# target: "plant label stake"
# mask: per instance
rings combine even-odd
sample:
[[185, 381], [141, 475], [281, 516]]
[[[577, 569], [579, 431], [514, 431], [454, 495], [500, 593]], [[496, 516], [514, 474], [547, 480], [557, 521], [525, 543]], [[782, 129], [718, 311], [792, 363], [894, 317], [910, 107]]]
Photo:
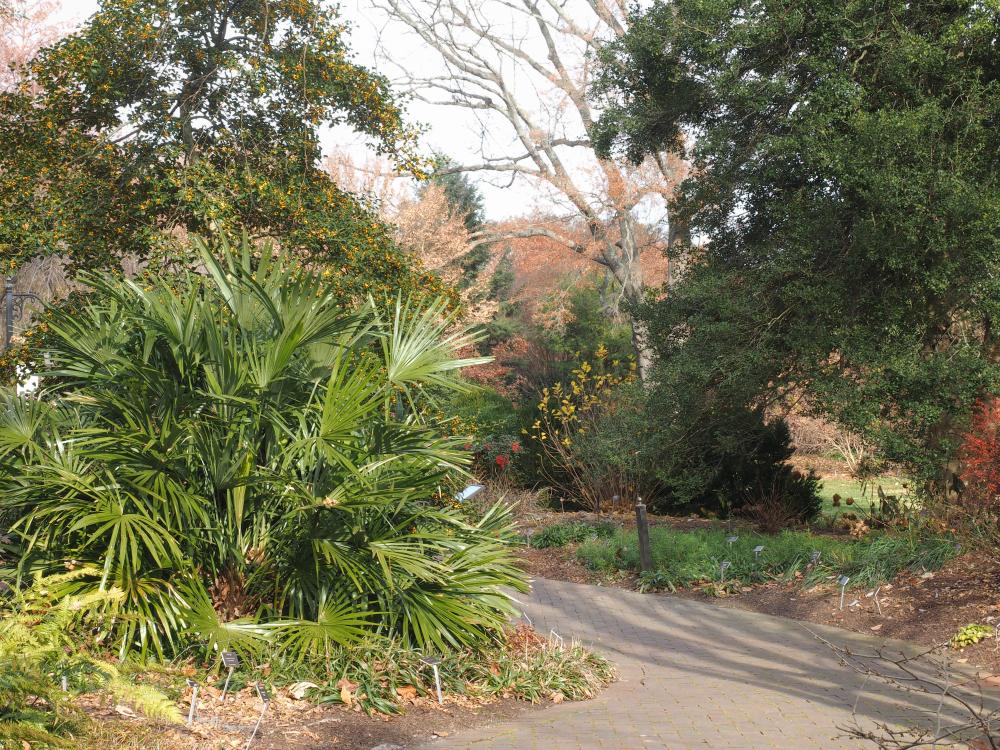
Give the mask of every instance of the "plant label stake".
[[233, 651], [223, 651], [221, 655], [223, 665], [227, 667], [228, 671], [221, 697], [222, 701], [225, 700], [233, 673], [236, 668], [240, 666], [240, 660], [238, 654]]
[[455, 500], [460, 503], [463, 503], [473, 498], [481, 492], [484, 488], [484, 486], [479, 484], [471, 484], [455, 495]]
[[817, 550], [811, 553], [810, 560], [811, 565], [814, 566], [818, 565], [821, 557], [821, 552]]
[[845, 597], [846, 587], [850, 579], [847, 575], [841, 575], [838, 579], [838, 583], [840, 587], [841, 591], [840, 596], [840, 609], [843, 610], [844, 606], [844, 601]]
[[764, 549], [764, 545], [759, 545], [752, 549], [755, 555], [755, 560], [759, 560], [759, 557], [761, 553]]
[[68, 680], [66, 675], [62, 675], [60, 679], [61, 688], [63, 692], [68, 692]]
[[439, 666], [441, 659], [434, 657], [427, 657], [420, 660], [425, 664], [431, 666], [433, 671], [437, 696], [439, 704], [443, 705], [443, 697], [440, 678]]
[[882, 613], [878, 596], [881, 587], [877, 586], [873, 591], [866, 594], [866, 597], [872, 597], [877, 610], [878, 615], [882, 617]]
[[255, 686], [256, 691], [262, 703], [262, 710], [251, 735], [244, 749], [249, 750], [249, 749], [260, 727], [263, 720], [271, 699], [269, 694], [266, 688], [263, 684], [258, 682]]
[[564, 645], [564, 640], [554, 629], [550, 629], [550, 640], [558, 641], [558, 645], [561, 650]]
[[640, 557], [641, 572], [650, 572], [653, 568], [653, 563], [649, 535], [649, 528], [645, 505], [640, 496], [635, 506]]
[[721, 582], [724, 583], [725, 579], [726, 572], [731, 565], [730, 561], [726, 560], [720, 564], [720, 568]]
[[738, 540], [738, 536], [735, 535], [731, 535], [726, 538], [726, 541], [730, 547]]
[[188, 726], [193, 725], [197, 710], [197, 699], [199, 688], [198, 683], [191, 679], [187, 679], [186, 682], [188, 686], [192, 688], [192, 694], [187, 721]]

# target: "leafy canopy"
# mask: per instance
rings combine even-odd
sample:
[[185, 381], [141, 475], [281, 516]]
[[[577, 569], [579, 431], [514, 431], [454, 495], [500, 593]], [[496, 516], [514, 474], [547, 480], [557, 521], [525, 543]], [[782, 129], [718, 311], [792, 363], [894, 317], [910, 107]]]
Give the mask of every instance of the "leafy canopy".
[[391, 154], [403, 169], [418, 170], [411, 137], [385, 79], [352, 62], [344, 26], [316, 0], [105, 0], [83, 28], [43, 51], [26, 67], [18, 90], [0, 94], [0, 248], [10, 269], [36, 254], [66, 254], [79, 268], [116, 267], [122, 258], [176, 253], [185, 231], [235, 233], [245, 228], [256, 236], [281, 237], [282, 245], [329, 265], [331, 285], [351, 294], [388, 293], [415, 283], [416, 275], [392, 244], [390, 234], [369, 208], [338, 188], [319, 167], [321, 129], [343, 123], [371, 139], [381, 152]]
[[175, 652], [193, 642], [212, 654], [231, 647], [252, 652], [277, 637], [300, 655], [372, 633], [398, 634], [405, 643], [438, 648], [472, 642], [501, 628], [512, 608], [501, 586], [524, 587], [509, 553], [508, 516], [497, 509], [473, 525], [440, 501], [443, 486], [461, 470], [463, 452], [434, 416], [429, 394], [460, 389], [459, 369], [485, 360], [456, 358], [452, 352], [471, 343], [440, 301], [421, 308], [401, 300], [388, 315], [373, 305], [346, 311], [316, 272], [293, 273], [293, 259], [245, 241], [239, 251], [199, 244], [203, 274], [192, 273], [145, 286], [107, 274], [85, 274], [94, 293], [82, 311], [52, 313], [47, 396], [35, 402], [7, 394], [0, 405], [0, 509], [10, 517], [20, 552], [19, 574], [81, 566], [90, 571], [76, 582], [78, 591], [114, 589], [122, 594], [104, 607], [103, 636], [125, 651]]
[[662, 360], [671, 364], [661, 380], [676, 383], [709, 414], [721, 402], [759, 407], [793, 387], [806, 387], [814, 405], [879, 442], [887, 455], [935, 478], [954, 448], [952, 422], [967, 413], [978, 394], [997, 390], [1000, 358], [996, 321], [1000, 312], [1000, 108], [999, 3], [968, 0], [921, 2], [857, 0], [675, 0], [637, 14], [627, 37], [607, 50], [599, 88], [611, 105], [594, 133], [602, 149], [635, 158], [662, 147], [686, 151], [694, 166], [674, 203], [674, 216], [706, 241], [690, 261], [686, 279], [645, 313]]

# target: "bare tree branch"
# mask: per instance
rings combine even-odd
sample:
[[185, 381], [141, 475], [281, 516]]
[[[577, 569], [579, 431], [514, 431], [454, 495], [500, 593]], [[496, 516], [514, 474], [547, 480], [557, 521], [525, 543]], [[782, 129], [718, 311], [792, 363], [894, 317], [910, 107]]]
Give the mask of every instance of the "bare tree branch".
[[[576, 214], [589, 235], [587, 246], [548, 227], [535, 227], [504, 236], [546, 236], [571, 252], [584, 255], [611, 273], [626, 300], [641, 303], [644, 294], [641, 237], [655, 237], [660, 220], [650, 217], [655, 205], [665, 214], [666, 201], [687, 167], [679, 159], [660, 154], [639, 167], [598, 158], [588, 135], [599, 114], [589, 95], [593, 55], [603, 42], [619, 38], [626, 32], [628, 12], [623, 0], [370, 0], [391, 19], [413, 34], [436, 56], [439, 72], [401, 70], [399, 84], [419, 101], [466, 110], [481, 128], [482, 149], [477, 160], [447, 170], [510, 176], [511, 184], [524, 179]], [[642, 377], [651, 359], [640, 322], [634, 323], [634, 337]], [[670, 241], [670, 234], [663, 236], [662, 245]]]

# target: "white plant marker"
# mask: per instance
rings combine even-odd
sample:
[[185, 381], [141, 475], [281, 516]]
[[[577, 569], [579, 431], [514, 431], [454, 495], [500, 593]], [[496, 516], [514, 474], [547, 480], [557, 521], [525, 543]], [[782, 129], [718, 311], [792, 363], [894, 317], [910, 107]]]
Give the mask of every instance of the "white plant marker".
[[435, 686], [439, 704], [443, 706], [443, 696], [440, 678], [439, 666], [441, 659], [434, 657], [427, 657], [420, 660], [423, 661], [422, 662], [432, 667], [435, 681]]
[[198, 684], [193, 679], [187, 679], [186, 681], [188, 686], [192, 688], [192, 694], [187, 721], [188, 726], [193, 725], [197, 711], [197, 700], [199, 688]]
[[845, 597], [846, 587], [850, 579], [847, 575], [841, 575], [838, 579], [838, 583], [841, 589], [840, 598], [840, 609], [843, 610], [844, 606], [844, 601]]

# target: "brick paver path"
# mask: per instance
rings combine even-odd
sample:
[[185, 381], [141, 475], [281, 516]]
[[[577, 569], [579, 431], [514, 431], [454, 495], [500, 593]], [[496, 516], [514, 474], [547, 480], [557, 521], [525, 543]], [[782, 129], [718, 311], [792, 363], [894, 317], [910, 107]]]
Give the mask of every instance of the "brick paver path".
[[[539, 633], [553, 628], [567, 640], [571, 635], [592, 646], [617, 664], [620, 679], [594, 700], [563, 704], [528, 714], [508, 723], [479, 728], [425, 745], [428, 750], [627, 750], [643, 748], [686, 748], [820, 750], [865, 747], [844, 737], [838, 727], [847, 724], [864, 679], [840, 666], [834, 654], [799, 622], [671, 597], [549, 580], [535, 580], [533, 594], [523, 599], [525, 610]], [[902, 709], [899, 694], [868, 684], [858, 705], [859, 720], [899, 720], [900, 715], [912, 717], [913, 708]], [[878, 641], [837, 629], [809, 625], [810, 629], [833, 642], [869, 652]]]

